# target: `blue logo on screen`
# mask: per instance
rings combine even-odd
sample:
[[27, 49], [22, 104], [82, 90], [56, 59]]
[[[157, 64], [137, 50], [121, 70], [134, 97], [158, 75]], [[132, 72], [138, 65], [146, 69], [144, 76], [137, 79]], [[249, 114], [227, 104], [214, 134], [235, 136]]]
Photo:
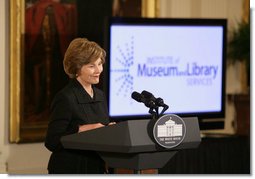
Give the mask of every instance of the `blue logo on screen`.
[[130, 96], [130, 94], [133, 90], [133, 77], [130, 72], [130, 68], [134, 63], [134, 37], [131, 37], [131, 39], [129, 43], [122, 44], [117, 46], [117, 51], [119, 52], [119, 56], [114, 59], [121, 67], [117, 69], [112, 69], [109, 71], [120, 74], [114, 79], [114, 83], [120, 83], [120, 85], [118, 87], [117, 94], [115, 95], [120, 95], [121, 93], [124, 97], [129, 96]]

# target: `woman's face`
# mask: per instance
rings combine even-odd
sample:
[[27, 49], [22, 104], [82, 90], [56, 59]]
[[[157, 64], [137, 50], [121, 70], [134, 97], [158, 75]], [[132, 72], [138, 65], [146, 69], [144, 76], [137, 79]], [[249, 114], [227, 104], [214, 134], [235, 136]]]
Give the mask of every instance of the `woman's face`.
[[103, 66], [101, 58], [98, 58], [97, 60], [88, 64], [82, 66], [82, 67], [78, 75], [77, 79], [84, 85], [88, 85], [100, 83], [99, 82], [100, 75], [103, 70]]

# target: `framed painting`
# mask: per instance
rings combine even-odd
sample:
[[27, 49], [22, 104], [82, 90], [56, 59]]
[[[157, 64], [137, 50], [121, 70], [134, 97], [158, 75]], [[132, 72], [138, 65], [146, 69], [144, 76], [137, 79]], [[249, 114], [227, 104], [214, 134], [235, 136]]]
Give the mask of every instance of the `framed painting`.
[[[62, 62], [65, 51], [68, 45], [73, 38], [81, 36], [91, 37], [89, 39], [102, 39], [99, 35], [103, 33], [99, 30], [95, 35], [95, 29], [101, 29], [101, 27], [94, 25], [95, 20], [91, 18], [92, 13], [96, 13], [100, 12], [102, 17], [114, 15], [114, 5], [119, 5], [120, 0], [102, 0], [102, 4], [91, 4], [98, 2], [91, 0], [12, 0], [10, 3], [10, 128], [9, 139], [11, 143], [20, 143], [43, 142], [46, 134], [47, 127], [49, 120], [49, 114], [50, 104], [55, 94], [67, 83], [68, 79], [64, 72]], [[156, 11], [156, 0], [141, 0], [139, 4], [135, 3], [136, 9], [141, 10], [141, 16], [148, 17], [155, 17]], [[121, 10], [128, 14], [128, 10], [122, 9], [126, 6], [122, 6]], [[86, 3], [90, 3], [89, 9]], [[97, 24], [101, 24], [97, 19]], [[131, 0], [124, 2], [131, 2]], [[90, 13], [89, 15], [84, 13]]]
[[63, 70], [62, 63], [65, 50], [72, 39], [76, 37], [76, 29], [77, 25], [76, 20], [76, 6], [75, 1], [69, 1], [37, 0], [15, 0], [10, 2], [10, 27], [11, 31], [10, 40], [10, 142], [38, 142], [43, 141], [47, 127], [49, 116], [49, 109], [51, 100], [57, 91], [66, 84], [68, 80]]

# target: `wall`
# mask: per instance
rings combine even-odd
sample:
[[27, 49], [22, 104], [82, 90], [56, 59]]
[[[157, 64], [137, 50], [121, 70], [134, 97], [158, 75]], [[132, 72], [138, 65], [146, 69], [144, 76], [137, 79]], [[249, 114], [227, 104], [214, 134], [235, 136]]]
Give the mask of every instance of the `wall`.
[[[0, 24], [6, 24], [1, 26], [0, 27], [0, 35], [1, 39], [0, 44], [0, 120], [0, 173], [7, 173], [5, 172], [16, 174], [24, 173], [31, 174], [40, 174], [47, 173], [46, 167], [49, 158], [50, 152], [46, 150], [42, 143], [22, 144], [9, 144], [8, 140], [9, 110], [9, 56], [9, 31], [8, 27], [9, 19], [9, 0], [0, 0]], [[159, 0], [160, 10], [159, 15], [162, 17], [207, 17], [228, 18], [228, 22], [229, 28], [234, 27], [242, 14], [242, 0]], [[233, 66], [228, 68], [227, 77], [227, 93], [239, 93], [241, 89], [239, 81], [238, 66]], [[232, 126], [232, 122], [234, 119], [234, 111], [233, 104], [227, 103], [226, 115], [227, 124], [226, 129], [217, 132], [228, 133], [234, 133], [234, 130]]]
[[[7, 70], [8, 66], [6, 63], [7, 58], [7, 54], [8, 54], [6, 46], [7, 46], [7, 42], [6, 35], [7, 30], [6, 26], [1, 25], [3, 26], [0, 26], [0, 36], [2, 40], [0, 42], [0, 93], [0, 173], [4, 173], [6, 170], [6, 165], [5, 165], [8, 154], [8, 147], [6, 143], [5, 137], [7, 133], [7, 126], [6, 122], [8, 118], [7, 115], [9, 113], [5, 112], [8, 110], [8, 101], [6, 97], [7, 89], [7, 84], [6, 86], [7, 81], [6, 76], [7, 78]], [[6, 24], [6, 5], [5, 1], [0, 1], [0, 23], [2, 24]]]

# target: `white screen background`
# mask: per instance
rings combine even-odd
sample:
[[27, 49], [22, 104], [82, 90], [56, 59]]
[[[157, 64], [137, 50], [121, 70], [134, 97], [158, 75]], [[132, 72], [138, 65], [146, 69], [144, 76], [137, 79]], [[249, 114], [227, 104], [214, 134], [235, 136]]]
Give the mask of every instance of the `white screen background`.
[[[135, 115], [147, 115], [149, 109], [142, 104], [137, 102], [131, 98], [131, 94], [134, 90], [140, 93], [143, 90], [153, 93], [155, 97], [162, 97], [169, 108], [165, 113], [183, 113], [206, 112], [221, 111], [222, 69], [223, 27], [211, 26], [212, 27], [191, 26], [137, 26], [127, 25], [129, 26], [111, 25], [110, 67], [110, 96], [109, 109], [110, 116]], [[189, 72], [192, 73], [192, 65], [211, 67], [217, 68], [217, 74], [213, 75], [213, 70], [206, 72], [212, 75], [204, 75], [198, 76], [194, 75], [186, 76], [188, 75], [180, 76], [176, 75], [168, 76], [156, 76], [152, 77], [144, 76], [138, 76], [138, 65], [146, 64], [147, 67], [175, 67], [182, 71], [186, 70], [189, 63]]]

